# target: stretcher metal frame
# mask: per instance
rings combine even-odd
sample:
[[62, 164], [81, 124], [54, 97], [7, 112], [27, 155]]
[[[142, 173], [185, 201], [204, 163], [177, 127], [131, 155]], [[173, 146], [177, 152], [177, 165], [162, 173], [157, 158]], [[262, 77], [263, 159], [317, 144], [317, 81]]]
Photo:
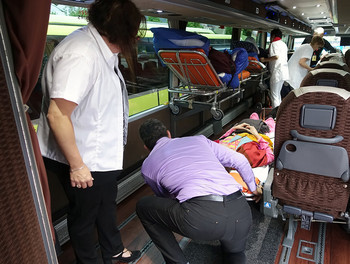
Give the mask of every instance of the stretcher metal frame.
[[248, 70], [250, 72], [251, 80], [253, 81], [257, 81], [259, 82], [257, 87], [260, 93], [263, 94], [261, 103], [262, 103], [264, 106], [266, 102], [265, 101], [266, 93], [267, 93], [269, 89], [265, 81], [270, 78], [270, 74], [265, 64], [257, 60], [247, 60], [249, 61], [249, 65], [247, 68], [252, 66], [261, 67], [261, 69], [259, 70], [250, 71], [249, 69], [245, 69]]
[[[220, 104], [230, 99], [236, 99], [238, 103], [243, 97], [244, 88], [243, 90], [239, 84], [239, 87], [234, 89], [224, 84], [220, 79], [205, 53], [197, 50], [159, 50], [158, 53], [160, 59], [181, 82], [178, 86], [169, 87], [168, 91], [170, 94], [169, 106], [173, 114], [176, 115], [180, 113], [180, 107], [186, 107], [193, 110], [196, 106], [201, 107], [205, 106], [210, 107], [210, 111], [214, 120], [221, 120], [225, 114], [220, 108]], [[240, 80], [240, 84], [250, 79], [250, 78]], [[194, 55], [192, 59], [190, 54]]]

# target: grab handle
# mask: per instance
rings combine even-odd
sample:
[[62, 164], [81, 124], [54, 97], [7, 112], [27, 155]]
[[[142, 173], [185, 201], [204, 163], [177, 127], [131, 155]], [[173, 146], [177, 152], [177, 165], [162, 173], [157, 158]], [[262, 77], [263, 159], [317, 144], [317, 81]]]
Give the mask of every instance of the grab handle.
[[319, 143], [328, 144], [332, 144], [337, 143], [343, 140], [344, 139], [343, 136], [338, 135], [333, 138], [321, 138], [309, 136], [306, 136], [298, 133], [297, 130], [291, 130], [290, 133], [293, 137], [294, 139], [298, 139], [303, 141]]

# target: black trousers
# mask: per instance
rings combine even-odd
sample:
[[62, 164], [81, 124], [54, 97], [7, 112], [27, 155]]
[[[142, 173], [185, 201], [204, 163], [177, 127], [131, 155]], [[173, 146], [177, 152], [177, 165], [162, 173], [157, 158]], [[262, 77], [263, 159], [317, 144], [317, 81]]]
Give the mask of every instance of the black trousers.
[[197, 240], [219, 240], [225, 255], [225, 263], [232, 263], [243, 264], [246, 262], [245, 247], [248, 234], [252, 221], [251, 211], [247, 202], [244, 197], [225, 202], [205, 201], [194, 198], [182, 203], [172, 199], [152, 196], [140, 199], [137, 204], [136, 211], [138, 216], [147, 232], [157, 247], [161, 252], [167, 264], [174, 263], [181, 264], [188, 263], [173, 233], [174, 232], [186, 237]]
[[[65, 192], [69, 201], [69, 209], [67, 217], [68, 227], [70, 238], [76, 255], [77, 263], [92, 264], [97, 264], [96, 239], [95, 232], [95, 228], [97, 229], [98, 241], [99, 242], [104, 263], [112, 264], [112, 256], [121, 252], [124, 248], [119, 231], [117, 227], [116, 214], [117, 180], [121, 171], [91, 172], [94, 179], [93, 186], [86, 189], [71, 187], [69, 170], [69, 166], [46, 158], [44, 158], [45, 165], [48, 173], [53, 173], [57, 175], [63, 186]], [[50, 198], [55, 199], [55, 197]]]

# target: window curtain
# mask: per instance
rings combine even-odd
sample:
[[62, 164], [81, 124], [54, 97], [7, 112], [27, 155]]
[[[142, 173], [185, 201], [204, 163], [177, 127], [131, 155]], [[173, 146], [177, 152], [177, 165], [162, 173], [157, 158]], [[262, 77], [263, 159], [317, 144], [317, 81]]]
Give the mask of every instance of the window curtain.
[[[22, 95], [23, 103], [26, 104], [37, 82], [42, 62], [45, 44], [49, 18], [51, 2], [50, 0], [3, 0], [3, 4], [6, 24], [11, 44], [14, 62], [15, 73], [18, 80]], [[37, 165], [48, 216], [50, 220], [51, 228], [53, 234], [53, 228], [51, 216], [50, 195], [47, 177], [36, 134], [31, 122], [28, 112], [26, 115]]]

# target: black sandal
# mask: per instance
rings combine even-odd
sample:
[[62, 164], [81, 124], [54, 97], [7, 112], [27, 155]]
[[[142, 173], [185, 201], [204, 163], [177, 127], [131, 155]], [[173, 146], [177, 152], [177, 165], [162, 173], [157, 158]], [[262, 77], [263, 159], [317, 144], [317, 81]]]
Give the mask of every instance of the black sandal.
[[[124, 251], [117, 256], [116, 257], [112, 257], [112, 260], [114, 260], [128, 263], [134, 261], [140, 257], [141, 256], [141, 252], [139, 251], [135, 251], [128, 250]], [[129, 257], [123, 257], [123, 254], [129, 251], [131, 253]]]

